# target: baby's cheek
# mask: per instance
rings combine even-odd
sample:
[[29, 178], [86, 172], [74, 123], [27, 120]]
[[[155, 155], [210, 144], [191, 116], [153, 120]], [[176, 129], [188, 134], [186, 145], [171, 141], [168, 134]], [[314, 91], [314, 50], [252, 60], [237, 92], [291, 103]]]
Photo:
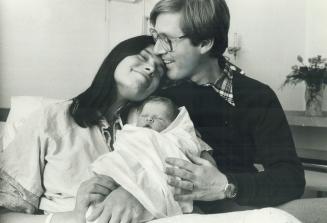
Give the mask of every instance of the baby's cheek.
[[146, 126], [145, 125], [145, 120], [142, 118], [138, 118], [137, 122], [137, 126], [140, 127]]
[[158, 122], [157, 123], [153, 123], [153, 129], [159, 132], [160, 132], [166, 128], [162, 123]]

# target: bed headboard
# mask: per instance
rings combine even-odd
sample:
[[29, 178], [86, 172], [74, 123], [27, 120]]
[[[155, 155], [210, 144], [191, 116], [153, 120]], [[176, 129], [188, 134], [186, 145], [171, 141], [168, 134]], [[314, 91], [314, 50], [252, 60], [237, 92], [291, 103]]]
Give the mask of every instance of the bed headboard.
[[9, 112], [10, 109], [8, 108], [0, 108], [0, 120], [1, 122], [5, 122], [7, 119]]
[[2, 150], [3, 145], [2, 141], [3, 135], [4, 130], [5, 122], [7, 119], [9, 112], [10, 109], [8, 108], [0, 108], [0, 153]]

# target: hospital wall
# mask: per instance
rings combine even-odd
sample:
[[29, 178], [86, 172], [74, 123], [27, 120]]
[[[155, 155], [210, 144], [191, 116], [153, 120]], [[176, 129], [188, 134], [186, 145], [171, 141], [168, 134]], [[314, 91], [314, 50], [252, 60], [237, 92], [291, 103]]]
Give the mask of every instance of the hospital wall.
[[[147, 26], [144, 16], [148, 14], [152, 6], [156, 0], [140, 0], [133, 3], [103, 0], [32, 0], [28, 1], [12, 0], [0, 0], [0, 107], [10, 107], [10, 96], [21, 95], [38, 95], [56, 98], [70, 98], [82, 91], [91, 83], [92, 79], [105, 56], [116, 43], [125, 38], [143, 33]], [[270, 85], [277, 94], [285, 110], [304, 110], [304, 84], [300, 84], [295, 87], [290, 86], [280, 89], [283, 80], [296, 62], [297, 55], [301, 55], [306, 58], [321, 54], [327, 57], [327, 14], [327, 2], [323, 0], [274, 0], [227, 0], [231, 13], [230, 43], [233, 42], [234, 33], [238, 33], [241, 49], [235, 58], [227, 53], [231, 60], [244, 69], [247, 75]]]

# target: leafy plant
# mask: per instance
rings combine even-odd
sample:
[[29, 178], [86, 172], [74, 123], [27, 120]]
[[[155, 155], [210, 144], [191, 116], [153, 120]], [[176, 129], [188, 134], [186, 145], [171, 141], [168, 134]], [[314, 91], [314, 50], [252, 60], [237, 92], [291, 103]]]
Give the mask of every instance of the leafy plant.
[[284, 82], [282, 86], [283, 87], [290, 84], [295, 85], [299, 83], [300, 82], [305, 81], [308, 86], [308, 87], [316, 89], [318, 91], [320, 90], [321, 84], [327, 84], [327, 58], [322, 58], [321, 55], [314, 57], [308, 59], [308, 64], [304, 64], [304, 62], [303, 58], [299, 55], [298, 54], [297, 59], [300, 64], [301, 65], [296, 65], [292, 66], [292, 72], [286, 76], [286, 80]]

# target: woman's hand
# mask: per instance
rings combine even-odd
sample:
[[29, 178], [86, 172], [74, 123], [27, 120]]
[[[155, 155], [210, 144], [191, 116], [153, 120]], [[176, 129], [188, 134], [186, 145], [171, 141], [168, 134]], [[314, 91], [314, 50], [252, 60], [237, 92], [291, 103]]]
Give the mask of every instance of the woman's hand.
[[78, 190], [76, 197], [76, 202], [74, 212], [76, 216], [78, 216], [80, 222], [85, 222], [85, 216], [86, 212], [90, 205], [98, 203], [104, 200], [110, 193], [112, 191], [117, 188], [117, 186], [114, 181], [110, 177], [103, 175], [98, 175], [86, 181], [82, 182]]
[[166, 167], [165, 171], [168, 176], [168, 184], [176, 188], [176, 192], [174, 196], [176, 200], [181, 201], [192, 200], [211, 201], [216, 200], [220, 200], [225, 198], [224, 189], [228, 182], [226, 176], [219, 171], [216, 166], [215, 166], [205, 159], [200, 158], [193, 155], [189, 153], [187, 153], [188, 158], [193, 162], [191, 163], [182, 159], [172, 158], [167, 158], [166, 161], [167, 164], [172, 165]]
[[95, 215], [100, 215], [101, 216], [97, 219], [97, 223], [137, 223], [140, 219], [145, 210], [139, 201], [127, 191], [121, 187], [120, 187], [115, 190], [111, 192], [109, 196], [100, 204], [95, 206], [93, 210], [91, 215], [87, 219], [88, 221], [92, 221], [96, 219]]

